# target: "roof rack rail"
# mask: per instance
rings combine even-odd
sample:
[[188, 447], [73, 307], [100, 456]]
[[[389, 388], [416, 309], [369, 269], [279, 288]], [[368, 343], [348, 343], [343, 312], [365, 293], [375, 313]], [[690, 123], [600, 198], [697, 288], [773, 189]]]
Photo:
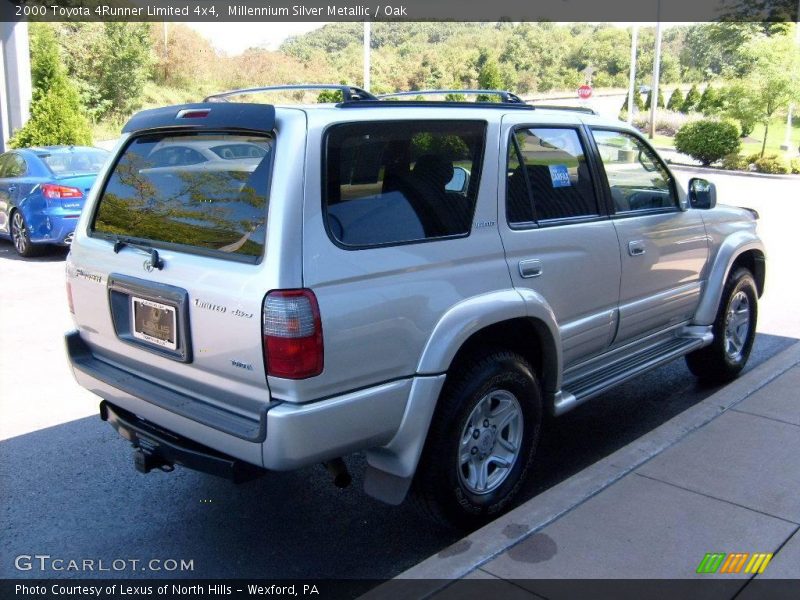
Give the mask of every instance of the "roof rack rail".
[[377, 98], [368, 92], [360, 88], [344, 84], [295, 84], [291, 85], [282, 85], [240, 89], [228, 91], [210, 95], [205, 98], [203, 102], [229, 102], [228, 98], [236, 96], [278, 91], [321, 90], [336, 90], [341, 92], [345, 103], [350, 102], [366, 100], [377, 100]]
[[366, 100], [355, 102], [343, 102], [335, 105], [337, 108], [344, 109], [374, 108], [379, 109], [384, 109], [405, 107], [442, 108], [487, 109], [526, 110], [535, 110], [534, 106], [525, 103], [507, 102], [469, 102], [447, 101], [413, 100], [383, 101], [384, 100]]
[[[441, 95], [494, 95], [499, 96], [502, 103], [509, 104], [524, 104], [524, 101], [516, 95], [508, 91], [502, 90], [464, 89], [443, 89], [441, 90], [400, 91], [380, 95], [376, 97], [381, 100], [397, 97]], [[448, 101], [452, 103], [458, 101]]]
[[566, 111], [578, 112], [587, 114], [598, 115], [599, 113], [593, 109], [588, 107], [568, 106], [553, 105], [541, 104], [533, 104], [532, 107], [539, 109], [551, 110]]

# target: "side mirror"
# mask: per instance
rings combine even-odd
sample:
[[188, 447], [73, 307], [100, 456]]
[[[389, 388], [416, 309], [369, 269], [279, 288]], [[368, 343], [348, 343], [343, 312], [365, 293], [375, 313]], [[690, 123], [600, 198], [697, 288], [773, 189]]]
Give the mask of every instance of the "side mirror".
[[716, 188], [714, 184], [706, 180], [699, 178], [693, 178], [689, 181], [688, 196], [689, 202], [691, 207], [701, 209], [713, 209], [716, 205]]
[[466, 193], [468, 187], [470, 176], [469, 171], [463, 167], [459, 166], [455, 166], [453, 170], [453, 176], [450, 181], [446, 184], [445, 189], [446, 191], [462, 193]]

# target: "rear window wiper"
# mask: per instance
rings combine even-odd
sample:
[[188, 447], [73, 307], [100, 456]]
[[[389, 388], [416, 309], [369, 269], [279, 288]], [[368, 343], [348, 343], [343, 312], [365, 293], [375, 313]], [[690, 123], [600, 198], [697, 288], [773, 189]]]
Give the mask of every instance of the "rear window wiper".
[[150, 261], [149, 261], [153, 268], [160, 270], [164, 268], [164, 262], [160, 257], [158, 251], [153, 247], [146, 244], [136, 242], [123, 238], [117, 238], [114, 240], [113, 249], [114, 253], [119, 253], [120, 250], [126, 246], [138, 249], [150, 255]]

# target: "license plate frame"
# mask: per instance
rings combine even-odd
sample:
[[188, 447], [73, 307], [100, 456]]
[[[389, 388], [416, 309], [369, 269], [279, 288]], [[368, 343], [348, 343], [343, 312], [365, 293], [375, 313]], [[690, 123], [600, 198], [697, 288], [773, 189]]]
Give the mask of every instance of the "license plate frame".
[[132, 294], [130, 298], [131, 332], [132, 336], [151, 347], [173, 351], [177, 350], [180, 333], [178, 324], [179, 320], [178, 310], [176, 306], [160, 302]]

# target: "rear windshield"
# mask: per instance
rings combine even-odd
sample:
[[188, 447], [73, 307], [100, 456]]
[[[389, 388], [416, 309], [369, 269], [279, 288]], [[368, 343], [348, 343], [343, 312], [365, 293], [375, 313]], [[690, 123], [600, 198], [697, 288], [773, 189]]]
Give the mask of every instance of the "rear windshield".
[[97, 173], [102, 167], [108, 155], [107, 151], [99, 149], [86, 149], [61, 152], [49, 154], [38, 154], [39, 158], [43, 161], [54, 175], [67, 175], [87, 173]]
[[173, 245], [224, 256], [255, 259], [262, 255], [265, 241], [269, 178], [271, 170], [273, 140], [266, 136], [235, 134], [164, 133], [135, 138], [125, 149], [114, 168], [101, 195], [92, 230], [102, 236], [128, 238]]

